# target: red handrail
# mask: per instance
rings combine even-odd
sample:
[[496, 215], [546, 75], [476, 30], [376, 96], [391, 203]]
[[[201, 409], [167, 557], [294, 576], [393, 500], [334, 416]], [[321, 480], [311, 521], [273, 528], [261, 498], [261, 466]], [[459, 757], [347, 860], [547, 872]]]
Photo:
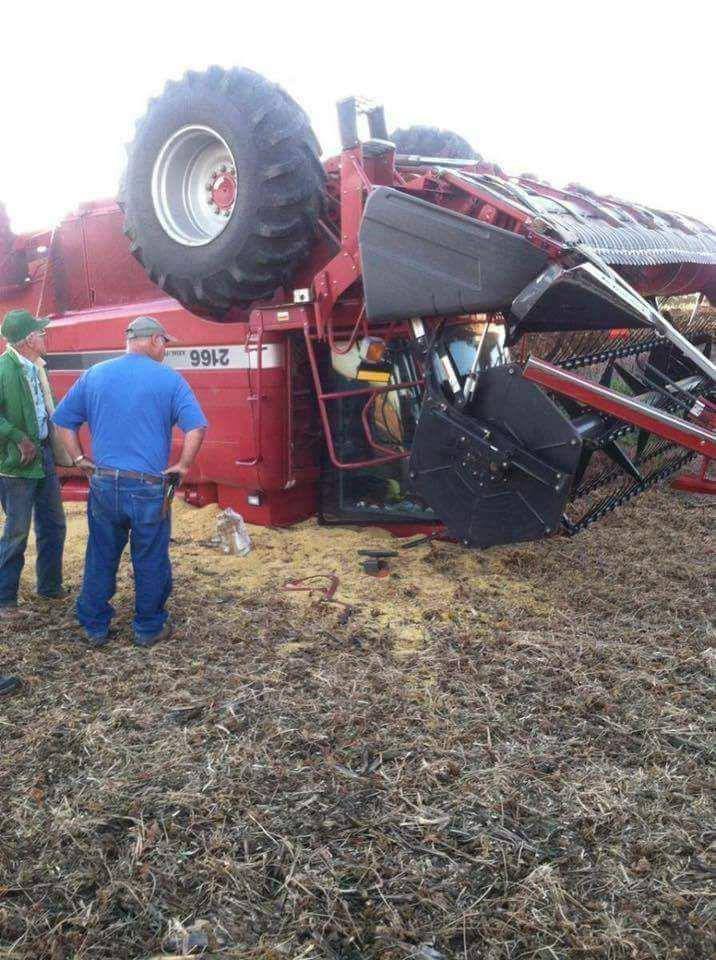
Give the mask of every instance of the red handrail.
[[[248, 396], [247, 402], [256, 404], [251, 410], [255, 456], [249, 460], [235, 460], [236, 465], [246, 467], [257, 466], [262, 460], [261, 432], [262, 410], [261, 396], [263, 341], [263, 324], [258, 329], [257, 342], [257, 386], [256, 393]], [[246, 342], [246, 348], [249, 366], [248, 371], [249, 387], [251, 387], [251, 365], [250, 346], [251, 334], [250, 332]]]
[[[362, 422], [367, 441], [372, 448], [389, 455], [394, 452], [390, 448], [377, 442], [373, 437], [368, 417], [368, 413], [377, 398], [378, 393], [374, 392], [364, 406], [361, 415]], [[409, 450], [395, 455], [400, 459], [407, 459], [410, 455]], [[404, 386], [410, 386], [410, 383]]]
[[[373, 400], [377, 395], [401, 389], [406, 389], [422, 385], [423, 381], [419, 380], [372, 388], [359, 388], [342, 392], [341, 391], [325, 392], [322, 386], [319, 370], [308, 322], [306, 321], [303, 329], [325, 438], [331, 463], [338, 469], [348, 470], [377, 466], [405, 459], [409, 454], [392, 452], [369, 460], [346, 462], [339, 459], [336, 453], [326, 403], [327, 401], [367, 395]], [[376, 449], [380, 449], [373, 439], [368, 428], [366, 436], [370, 445]], [[364, 429], [367, 422], [363, 419]], [[365, 416], [366, 407], [363, 412]]]

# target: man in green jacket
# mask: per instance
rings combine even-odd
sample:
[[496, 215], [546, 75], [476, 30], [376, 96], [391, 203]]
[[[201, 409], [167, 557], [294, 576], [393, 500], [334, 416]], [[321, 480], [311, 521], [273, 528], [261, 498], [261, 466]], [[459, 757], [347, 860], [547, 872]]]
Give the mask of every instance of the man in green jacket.
[[6, 517], [0, 544], [0, 620], [15, 619], [21, 615], [17, 607], [18, 589], [33, 513], [37, 547], [37, 593], [48, 598], [63, 597], [62, 560], [66, 528], [57, 474], [51, 421], [54, 403], [44, 368], [45, 328], [50, 321], [36, 318], [26, 310], [13, 310], [6, 315], [0, 328], [0, 334], [8, 344], [0, 359], [0, 502]]

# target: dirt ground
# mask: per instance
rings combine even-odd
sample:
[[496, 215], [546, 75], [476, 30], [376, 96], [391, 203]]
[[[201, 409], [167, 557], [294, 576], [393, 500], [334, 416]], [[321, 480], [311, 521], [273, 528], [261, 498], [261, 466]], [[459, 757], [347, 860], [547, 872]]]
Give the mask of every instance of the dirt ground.
[[[714, 586], [713, 504], [663, 489], [645, 495], [577, 538], [475, 553], [441, 542], [400, 551], [387, 578], [369, 578], [360, 569], [356, 549], [397, 545], [380, 530], [336, 530], [305, 523], [292, 530], [250, 529], [255, 549], [246, 557], [222, 557], [211, 544], [217, 510], [194, 511], [180, 504], [174, 513], [174, 638], [149, 652], [131, 647], [131, 573], [123, 566], [118, 597], [117, 637], [102, 651], [89, 651], [78, 641], [70, 602], [50, 604], [33, 597], [29, 571], [23, 583], [27, 622], [14, 632], [0, 626], [0, 672], [21, 675], [24, 689], [0, 704], [0, 958], [56, 960], [194, 955], [241, 958], [415, 958], [419, 960], [566, 960], [570, 958], [707, 958], [715, 954], [710, 901], [716, 843], [708, 781], [713, 752]], [[82, 506], [69, 506], [68, 582], [75, 591], [80, 582], [85, 524]], [[286, 591], [286, 581], [307, 577], [313, 592]], [[332, 602], [320, 599], [332, 573], [340, 579]]]

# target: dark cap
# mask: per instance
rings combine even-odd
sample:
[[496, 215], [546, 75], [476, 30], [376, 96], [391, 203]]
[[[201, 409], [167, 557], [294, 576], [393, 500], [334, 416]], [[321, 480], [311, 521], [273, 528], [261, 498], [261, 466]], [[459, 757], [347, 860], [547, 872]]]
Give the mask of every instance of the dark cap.
[[127, 340], [149, 338], [153, 336], [161, 336], [168, 342], [176, 342], [177, 338], [169, 334], [161, 323], [154, 318], [147, 316], [140, 316], [131, 322], [127, 328], [126, 333]]
[[36, 318], [29, 311], [22, 309], [17, 309], [7, 312], [0, 328], [0, 334], [9, 344], [17, 344], [27, 338], [31, 333], [44, 330], [50, 322], [50, 318]]

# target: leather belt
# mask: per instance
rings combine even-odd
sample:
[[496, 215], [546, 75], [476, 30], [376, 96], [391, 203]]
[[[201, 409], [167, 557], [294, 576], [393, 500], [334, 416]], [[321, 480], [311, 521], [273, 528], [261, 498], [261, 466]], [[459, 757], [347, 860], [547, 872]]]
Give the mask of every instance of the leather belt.
[[109, 477], [116, 479], [128, 479], [137, 480], [148, 483], [159, 483], [164, 484], [169, 479], [165, 476], [157, 476], [129, 470], [124, 470], [100, 467], [95, 467], [93, 475]]

